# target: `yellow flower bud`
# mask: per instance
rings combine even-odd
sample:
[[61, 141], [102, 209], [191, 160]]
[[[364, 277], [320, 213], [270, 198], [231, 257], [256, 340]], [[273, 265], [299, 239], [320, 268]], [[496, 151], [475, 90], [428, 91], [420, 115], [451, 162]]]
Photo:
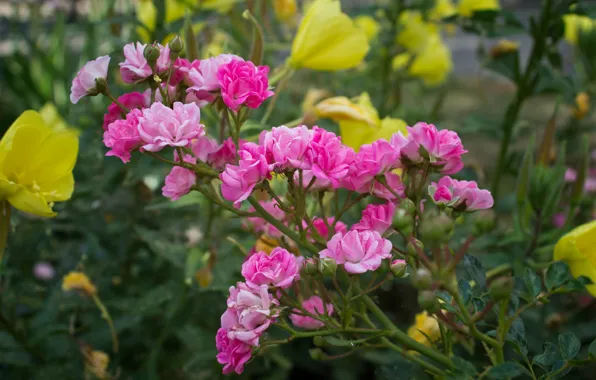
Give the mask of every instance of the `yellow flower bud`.
[[438, 37], [439, 30], [437, 24], [424, 21], [422, 14], [418, 11], [405, 11], [401, 13], [399, 21], [400, 31], [397, 36], [397, 43], [410, 52], [417, 52], [423, 50], [426, 46], [431, 38]]
[[426, 86], [434, 86], [442, 84], [446, 79], [453, 68], [453, 64], [450, 50], [438, 35], [430, 38], [424, 48], [414, 55], [407, 53], [403, 53], [395, 57], [393, 61], [393, 69], [398, 70], [404, 68], [409, 65], [408, 70], [408, 74], [414, 77], [421, 78]]
[[498, 42], [490, 51], [491, 58], [497, 58], [503, 55], [511, 53], [517, 51], [519, 47], [519, 43], [514, 41], [503, 39]]
[[[563, 236], [557, 243], [554, 250], [554, 260], [565, 261], [568, 265], [574, 277], [585, 276], [589, 278], [596, 283], [596, 220], [580, 226]], [[586, 286], [592, 295], [596, 296], [596, 284]]]
[[440, 339], [440, 331], [439, 324], [435, 317], [430, 316], [425, 310], [424, 312], [417, 314], [415, 318], [415, 323], [408, 330], [408, 336], [420, 343], [430, 347], [432, 344]]
[[277, 19], [285, 22], [291, 19], [296, 16], [297, 11], [297, 7], [296, 0], [274, 0], [273, 3], [274, 11]]
[[109, 364], [109, 356], [105, 352], [97, 350], [92, 350], [86, 358], [86, 366], [87, 370], [100, 379], [104, 379], [107, 378], [107, 368]]
[[576, 95], [575, 101], [575, 105], [573, 108], [572, 112], [575, 119], [580, 120], [584, 119], [589, 111], [590, 107], [590, 98], [587, 92], [582, 92]]
[[88, 277], [84, 273], [80, 272], [75, 272], [73, 271], [64, 276], [62, 286], [63, 291], [69, 291], [73, 290], [80, 291], [84, 292], [86, 295], [91, 296], [95, 295], [97, 292], [96, 288]]
[[316, 0], [309, 8], [299, 27], [293, 42], [289, 59], [289, 64], [295, 68], [307, 68], [315, 70], [330, 71], [342, 70], [352, 68], [361, 63], [369, 49], [368, 40], [364, 31], [358, 28], [348, 16], [341, 12], [339, 0]]
[[564, 26], [564, 39], [568, 42], [573, 45], [577, 44], [580, 32], [589, 32], [594, 29], [595, 21], [589, 17], [575, 14], [567, 14], [563, 16]]
[[499, 0], [460, 0], [458, 7], [458, 11], [461, 16], [466, 17], [471, 17], [474, 12], [480, 11], [499, 10], [500, 8]]
[[326, 99], [319, 103], [315, 107], [315, 112], [318, 117], [329, 118], [335, 121], [341, 121], [346, 120], [363, 122], [371, 126], [376, 126], [379, 122], [379, 118], [376, 110], [371, 104], [369, 95], [367, 93], [363, 93], [359, 98], [358, 102], [356, 104], [346, 97], [340, 96]]
[[355, 24], [362, 30], [364, 31], [369, 41], [373, 40], [377, 37], [381, 27], [377, 21], [373, 17], [366, 15], [361, 15], [354, 19]]

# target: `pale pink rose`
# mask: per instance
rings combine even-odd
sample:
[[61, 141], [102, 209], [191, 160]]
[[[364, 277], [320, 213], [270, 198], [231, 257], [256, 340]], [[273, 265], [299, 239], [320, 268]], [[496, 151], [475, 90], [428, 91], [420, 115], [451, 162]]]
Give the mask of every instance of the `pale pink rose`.
[[313, 191], [331, 187], [335, 189], [340, 186], [340, 181], [348, 175], [350, 167], [354, 162], [356, 154], [353, 149], [342, 144], [340, 138], [333, 133], [316, 126], [312, 129], [313, 137], [306, 155], [307, 160], [310, 164], [311, 168], [303, 173], [303, 182], [308, 185], [313, 176], [316, 177], [316, 181], [312, 187]]
[[430, 195], [433, 201], [437, 204], [453, 208], [460, 211], [467, 211], [469, 212], [482, 209], [488, 209], [492, 207], [494, 203], [491, 193], [487, 190], [479, 189], [476, 181], [459, 181], [446, 176], [440, 179], [437, 183], [432, 182], [428, 189]]
[[363, 145], [356, 156], [348, 174], [344, 181], [349, 183], [348, 188], [355, 191], [362, 193], [370, 192], [375, 182], [375, 177], [387, 173], [401, 166], [399, 159], [399, 150], [396, 150], [390, 143], [382, 139], [380, 139], [370, 144]]
[[361, 219], [357, 224], [353, 225], [351, 229], [360, 231], [367, 230], [372, 230], [382, 234], [392, 225], [396, 205], [390, 202], [389, 203], [377, 205], [375, 204], [370, 204], [363, 210]]
[[139, 122], [143, 115], [141, 110], [137, 109], [134, 109], [127, 114], [125, 119], [120, 119], [109, 124], [107, 129], [104, 133], [103, 138], [104, 145], [110, 149], [106, 154], [106, 156], [115, 156], [121, 159], [123, 163], [129, 162], [133, 151], [141, 147], [143, 143], [138, 131]]
[[[328, 316], [332, 315], [334, 311], [333, 304], [328, 303], [324, 307], [322, 299], [318, 296], [314, 295], [302, 302], [302, 307], [311, 314], [320, 316], [324, 316], [326, 311]], [[294, 309], [290, 317], [291, 321], [294, 326], [308, 330], [315, 330], [324, 326], [323, 322], [308, 316], [303, 315], [299, 309]]]
[[[275, 227], [261, 217], [249, 217], [245, 219], [244, 227], [252, 230], [258, 233], [262, 233], [275, 238], [281, 237], [282, 233]], [[286, 221], [286, 214], [278, 205], [277, 201], [272, 200], [270, 201], [260, 201], [259, 204], [270, 214], [276, 219], [283, 222], [285, 225]], [[255, 208], [251, 206], [248, 210], [250, 212], [255, 212]]]
[[[209, 154], [207, 160], [210, 166], [219, 171], [223, 170], [227, 164], [230, 164], [236, 162], [236, 147], [234, 142], [232, 138], [227, 138], [229, 139], [224, 140], [222, 144], [217, 147], [217, 149]], [[241, 149], [244, 143], [245, 142], [241, 140], [239, 143]]]
[[33, 271], [35, 277], [40, 280], [44, 281], [48, 281], [54, 278], [55, 274], [55, 270], [53, 266], [49, 263], [44, 261], [40, 261], [35, 264]]
[[[387, 186], [378, 181], [375, 181], [370, 192], [372, 194], [379, 198], [384, 199], [390, 201], [396, 201], [400, 199], [405, 197], [405, 186], [398, 175], [392, 172], [384, 174], [385, 181], [387, 184]], [[391, 190], [387, 189], [388, 186]]]
[[269, 67], [265, 66], [260, 66], [256, 67], [252, 62], [240, 60], [233, 60], [221, 66], [216, 74], [221, 88], [221, 93], [224, 103], [233, 111], [238, 111], [241, 105], [256, 109], [268, 98], [274, 94], [269, 88], [268, 77]]
[[327, 257], [333, 259], [339, 264], [343, 264], [345, 269], [348, 273], [359, 274], [368, 271], [375, 271], [380, 267], [382, 259], [391, 258], [391, 253], [392, 245], [390, 241], [382, 238], [378, 232], [369, 230], [363, 231], [352, 230], [345, 234], [339, 233], [333, 236], [326, 246], [328, 247], [319, 253], [320, 257], [323, 258]]
[[231, 54], [222, 54], [217, 56], [202, 60], [198, 62], [198, 68], [195, 60], [190, 66], [188, 76], [189, 87], [188, 92], [212, 92], [220, 90], [220, 83], [218, 79], [218, 72], [220, 67], [232, 61], [232, 60], [243, 61], [241, 57]]
[[204, 125], [200, 124], [200, 108], [195, 104], [183, 104], [179, 102], [175, 102], [172, 110], [161, 103], [155, 103], [149, 108], [143, 110], [143, 116], [140, 120], [139, 125], [139, 133], [144, 142], [143, 149], [148, 151], [155, 152], [162, 150], [166, 146], [170, 146], [183, 147], [189, 145], [192, 139], [199, 138], [205, 134]]
[[99, 79], [106, 80], [110, 58], [109, 56], [102, 56], [87, 62], [78, 72], [72, 82], [70, 97], [70, 101], [75, 105], [82, 97], [89, 95], [97, 95], [98, 92], [96, 80]]
[[189, 146], [196, 158], [203, 162], [207, 163], [209, 155], [216, 151], [218, 148], [218, 144], [216, 140], [206, 135], [192, 140]]
[[216, 357], [218, 362], [224, 366], [222, 371], [225, 375], [234, 372], [241, 375], [244, 370], [244, 365], [251, 359], [252, 353], [252, 347], [248, 344], [236, 339], [229, 339], [227, 329], [221, 328], [217, 331], [216, 340], [216, 346], [218, 353]]
[[186, 94], [185, 103], [194, 103], [200, 107], [204, 107], [212, 103], [218, 97], [214, 94], [209, 92], [190, 92]]
[[[196, 176], [195, 171], [178, 166], [174, 166], [165, 179], [165, 184], [162, 189], [163, 196], [169, 198], [173, 201], [177, 200], [181, 197], [189, 193], [196, 180]], [[187, 155], [184, 160], [187, 162], [196, 163], [196, 160], [191, 156]]]
[[271, 163], [270, 170], [283, 171], [290, 168], [297, 169], [307, 169], [309, 166], [305, 159], [305, 155], [308, 149], [313, 136], [313, 132], [303, 125], [298, 127], [290, 128], [284, 126], [274, 127], [269, 131], [262, 131], [259, 137], [259, 144], [264, 147], [265, 153], [267, 160]]
[[222, 182], [221, 189], [222, 195], [225, 199], [234, 202], [235, 207], [250, 196], [255, 186], [266, 178], [270, 178], [270, 173], [265, 155], [263, 147], [252, 143], [245, 143], [238, 152], [240, 159], [238, 165], [234, 165], [228, 164], [220, 176]]
[[269, 327], [273, 319], [277, 318], [278, 312], [274, 308], [279, 305], [279, 301], [275, 299], [269, 294], [267, 285], [262, 285], [257, 290], [252, 289], [242, 282], [238, 282], [236, 286], [230, 287], [230, 295], [227, 301], [228, 308], [221, 317], [221, 324], [223, 328], [227, 330], [229, 339], [237, 339], [253, 346], [258, 346], [260, 337], [265, 330]]
[[177, 83], [182, 82], [187, 86], [193, 86], [192, 82], [189, 77], [190, 71], [193, 69], [199, 70], [201, 60], [194, 60], [191, 62], [184, 58], [177, 58], [174, 62], [173, 66], [174, 70], [170, 82], [172, 85], [176, 85]]
[[[136, 92], [132, 92], [120, 96], [117, 100], [125, 107], [130, 110], [137, 109], [141, 109], [149, 106], [148, 101], [146, 104], [143, 94]], [[109, 125], [113, 122], [117, 120], [125, 118], [125, 114], [121, 109], [116, 103], [111, 103], [108, 107], [106, 115], [104, 113], [103, 128], [105, 132]]]
[[281, 247], [276, 247], [269, 255], [264, 252], [259, 252], [251, 256], [242, 266], [241, 273], [244, 277], [248, 286], [256, 290], [262, 285], [264, 285], [286, 289], [300, 279], [300, 267], [298, 258]]
[[443, 174], [452, 174], [457, 172], [463, 168], [463, 162], [461, 156], [467, 152], [464, 148], [459, 137], [456, 132], [448, 130], [438, 130], [434, 125], [421, 122], [411, 127], [407, 127], [408, 133], [407, 137], [400, 132], [393, 135], [391, 139], [391, 143], [400, 153], [404, 164], [410, 163], [417, 164], [423, 163], [425, 159], [420, 153], [421, 148], [425, 150], [428, 155], [429, 163]]
[[[152, 70], [147, 60], [144, 55], [144, 52], [146, 45], [138, 42], [125, 45], [123, 49], [125, 60], [124, 62], [119, 63], [121, 76], [124, 82], [129, 83], [133, 83], [144, 80], [153, 74]], [[170, 51], [169, 47], [158, 44], [160, 55], [156, 62], [156, 70], [157, 74], [163, 73], [168, 69], [170, 58]]]

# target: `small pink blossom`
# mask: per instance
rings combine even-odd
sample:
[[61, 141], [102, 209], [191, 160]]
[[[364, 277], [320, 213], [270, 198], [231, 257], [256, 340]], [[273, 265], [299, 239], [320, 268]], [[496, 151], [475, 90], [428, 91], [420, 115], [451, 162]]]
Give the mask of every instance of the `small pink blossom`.
[[[121, 75], [124, 82], [129, 83], [134, 83], [145, 79], [151, 76], [153, 73], [152, 69], [144, 55], [146, 44], [142, 44], [139, 42], [126, 44], [123, 49], [125, 60], [124, 62], [119, 63]], [[162, 73], [168, 69], [170, 58], [170, 51], [169, 47], [158, 44], [160, 55], [156, 62], [156, 70], [158, 74]]]
[[229, 374], [233, 372], [238, 374], [242, 374], [244, 370], [244, 365], [251, 359], [252, 353], [252, 347], [248, 344], [236, 339], [229, 339], [227, 329], [221, 328], [217, 331], [216, 340], [216, 347], [218, 351], [217, 358], [218, 363], [224, 365], [222, 372], [225, 374]]
[[[117, 99], [123, 106], [129, 110], [137, 109], [141, 109], [150, 105], [145, 100], [143, 94], [137, 92], [133, 92], [122, 95]], [[111, 103], [108, 107], [106, 115], [104, 113], [103, 128], [105, 132], [110, 124], [115, 121], [124, 118], [122, 109], [115, 103]]]
[[259, 289], [261, 285], [283, 288], [284, 289], [290, 286], [296, 281], [300, 279], [300, 263], [296, 256], [281, 247], [276, 247], [269, 255], [264, 252], [259, 252], [251, 256], [242, 266], [241, 273], [244, 277], [248, 286], [254, 289]]
[[44, 261], [40, 261], [35, 264], [33, 271], [35, 277], [40, 280], [44, 281], [48, 281], [54, 278], [55, 274], [55, 270], [53, 266], [49, 263]]
[[179, 102], [175, 102], [172, 110], [161, 103], [153, 103], [150, 108], [143, 110], [143, 116], [140, 120], [139, 125], [139, 133], [144, 142], [143, 149], [153, 152], [159, 151], [166, 146], [174, 146], [183, 147], [189, 145], [192, 139], [199, 138], [205, 134], [204, 125], [200, 124], [200, 109], [195, 103], [183, 104]]
[[182, 82], [187, 86], [193, 86], [192, 82], [189, 77], [190, 71], [193, 69], [198, 70], [200, 66], [200, 60], [194, 60], [191, 62], [184, 58], [177, 58], [174, 62], [173, 66], [174, 70], [170, 82], [172, 85], [176, 85], [177, 83]]
[[291, 168], [296, 169], [305, 169], [309, 167], [305, 159], [305, 155], [313, 136], [313, 132], [303, 125], [298, 127], [290, 128], [284, 126], [274, 127], [269, 131], [263, 131], [259, 137], [259, 144], [264, 147], [267, 160], [270, 164], [270, 170], [281, 171]]
[[368, 271], [374, 271], [380, 267], [382, 259], [391, 258], [391, 253], [392, 245], [390, 241], [382, 238], [378, 232], [369, 230], [363, 231], [352, 230], [345, 234], [339, 233], [333, 236], [326, 246], [328, 247], [319, 253], [320, 257], [326, 257], [334, 259], [339, 264], [343, 264], [348, 273], [359, 274]]
[[349, 184], [348, 188], [355, 191], [362, 193], [370, 192], [375, 182], [375, 177], [387, 173], [401, 166], [399, 159], [399, 151], [394, 148], [390, 143], [382, 139], [380, 139], [370, 144], [363, 145], [354, 160], [353, 165], [350, 166], [350, 170], [346, 180]]
[[430, 195], [434, 202], [438, 204], [468, 212], [483, 209], [488, 209], [492, 207], [494, 202], [491, 193], [487, 190], [479, 189], [476, 181], [459, 181], [446, 176], [440, 179], [437, 183], [432, 182], [428, 189]]
[[221, 324], [223, 328], [227, 330], [229, 339], [237, 339], [253, 346], [258, 346], [260, 337], [265, 330], [269, 327], [273, 319], [277, 317], [278, 312], [271, 309], [279, 305], [279, 301], [275, 299], [269, 294], [267, 285], [263, 285], [255, 290], [251, 289], [248, 285], [242, 282], [238, 282], [236, 286], [230, 287], [230, 295], [227, 301], [228, 308], [221, 317]]
[[[229, 139], [224, 140], [222, 144], [218, 146], [216, 150], [209, 154], [207, 161], [213, 168], [219, 171], [223, 170], [227, 164], [234, 163], [236, 160], [236, 147], [234, 142], [232, 138], [227, 138]], [[244, 143], [245, 142], [241, 140], [239, 143], [241, 149]]]
[[192, 62], [188, 71], [188, 82], [189, 87], [188, 92], [212, 92], [220, 90], [220, 83], [218, 77], [218, 72], [220, 67], [234, 60], [239, 61], [244, 61], [241, 57], [231, 54], [222, 54], [220, 55], [199, 61], [197, 66], [197, 60]]
[[[330, 229], [329, 227], [333, 228], [333, 234], [342, 233], [347, 233], [347, 228], [346, 224], [339, 220], [334, 226], [335, 217], [328, 217], [326, 223], [324, 219], [318, 217], [313, 219], [312, 225], [318, 234], [326, 240], [327, 240], [330, 233]], [[304, 228], [308, 227], [305, 221], [303, 224]]]
[[[411, 127], [407, 127], [408, 133], [407, 137], [400, 132], [393, 135], [391, 139], [391, 143], [401, 154], [402, 160], [406, 160], [404, 163], [410, 162], [414, 164], [420, 164], [426, 159], [422, 156], [428, 155], [428, 160], [430, 164], [444, 174], [452, 174], [457, 172], [463, 168], [463, 162], [461, 156], [466, 152], [457, 133], [450, 130], [438, 130], [434, 125], [421, 122]], [[421, 155], [421, 149], [425, 150], [425, 154]]]
[[[189, 193], [196, 180], [196, 176], [195, 171], [178, 166], [174, 166], [165, 179], [165, 184], [162, 189], [162, 194], [173, 201], [177, 200], [181, 197]], [[194, 164], [196, 163], [196, 159], [190, 155], [186, 155], [183, 161]]]
[[[275, 227], [261, 217], [247, 217], [244, 226], [246, 228], [250, 228], [254, 231], [258, 233], [262, 233], [275, 238], [281, 237], [282, 233]], [[276, 219], [281, 221], [285, 223], [286, 213], [280, 208], [275, 200], [270, 201], [262, 201], [258, 203], [270, 214]], [[256, 210], [251, 206], [248, 210], [249, 212], [253, 212]]]
[[[314, 295], [302, 302], [302, 307], [311, 314], [320, 316], [324, 316], [326, 311], [328, 316], [332, 315], [334, 311], [333, 303], [328, 303], [324, 307], [322, 299], [318, 296]], [[294, 309], [290, 317], [291, 321], [294, 326], [308, 330], [315, 330], [324, 326], [323, 322], [309, 316], [303, 315], [299, 309]]]
[[245, 105], [250, 108], [256, 109], [260, 106], [262, 102], [273, 95], [273, 91], [269, 90], [268, 76], [269, 67], [265, 66], [255, 66], [252, 62], [235, 59], [219, 67], [217, 76], [221, 89], [222, 98], [225, 104], [233, 111], [238, 111], [241, 105]]
[[139, 122], [143, 115], [141, 110], [137, 109], [134, 109], [127, 114], [125, 119], [120, 119], [109, 124], [107, 130], [104, 132], [103, 141], [106, 147], [111, 148], [106, 154], [106, 156], [115, 156], [121, 159], [123, 163], [129, 162], [133, 151], [139, 148], [143, 143], [138, 131]]
[[249, 197], [256, 185], [265, 179], [270, 177], [270, 172], [263, 148], [253, 143], [245, 143], [238, 152], [240, 159], [238, 165], [234, 165], [228, 164], [220, 176], [222, 182], [221, 189], [222, 195], [226, 200], [233, 201], [236, 206]]
[[206, 163], [210, 154], [214, 153], [218, 148], [218, 144], [216, 140], [206, 135], [205, 135], [193, 140], [192, 140], [190, 144], [190, 148], [197, 159], [201, 161]]
[[[405, 186], [401, 180], [400, 176], [392, 172], [384, 174], [385, 181], [387, 186], [377, 180], [373, 183], [372, 187], [369, 192], [379, 198], [394, 202], [404, 197], [405, 197]], [[362, 189], [366, 191], [366, 188]]]
[[352, 226], [352, 229], [361, 231], [366, 230], [372, 230], [382, 234], [392, 225], [394, 212], [396, 208], [395, 204], [390, 202], [388, 203], [379, 205], [373, 204], [368, 204], [362, 213], [362, 219], [356, 224]]
[[100, 92], [98, 92], [96, 80], [99, 79], [106, 80], [110, 58], [109, 56], [102, 56], [87, 62], [78, 72], [73, 80], [71, 88], [70, 101], [75, 105], [82, 97], [89, 95], [96, 95]]

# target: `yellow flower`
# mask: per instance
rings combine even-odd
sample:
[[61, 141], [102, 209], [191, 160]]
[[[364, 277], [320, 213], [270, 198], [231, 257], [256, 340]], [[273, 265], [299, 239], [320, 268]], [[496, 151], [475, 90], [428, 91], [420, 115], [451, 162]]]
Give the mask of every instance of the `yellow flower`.
[[86, 366], [89, 372], [90, 372], [98, 378], [101, 379], [105, 379], [107, 376], [107, 368], [109, 364], [109, 356], [105, 352], [98, 350], [94, 350], [87, 354], [86, 361]]
[[422, 14], [418, 11], [405, 11], [401, 13], [399, 21], [400, 27], [400, 31], [397, 36], [397, 43], [404, 47], [407, 50], [411, 52], [417, 52], [425, 49], [430, 39], [438, 35], [439, 30], [436, 24], [424, 21]]
[[14, 207], [24, 212], [44, 217], [52, 217], [56, 215], [52, 208], [53, 202], [64, 201], [70, 199], [74, 188], [74, 179], [72, 173], [78, 151], [78, 140], [77, 133], [70, 129], [61, 129], [55, 130], [46, 124], [39, 113], [31, 110], [24, 112], [12, 125], [5, 134], [0, 142], [0, 199], [5, 199]]
[[579, 15], [575, 14], [565, 14], [563, 18], [565, 29], [564, 36], [565, 40], [574, 45], [577, 44], [580, 32], [589, 32], [594, 29], [595, 24], [594, 20], [586, 16]]
[[274, 0], [273, 3], [274, 11], [277, 19], [281, 21], [287, 21], [291, 19], [296, 16], [297, 11], [297, 7], [296, 0]]
[[433, 317], [428, 315], [428, 314], [425, 310], [424, 312], [418, 313], [415, 318], [415, 323], [409, 328], [407, 332], [410, 337], [416, 341], [427, 346], [432, 346], [432, 344], [440, 339], [440, 333], [439, 324], [437, 320]]
[[424, 49], [414, 56], [408, 53], [403, 53], [395, 57], [393, 61], [393, 68], [397, 70], [405, 67], [410, 63], [408, 70], [409, 75], [421, 78], [427, 86], [435, 86], [444, 82], [453, 68], [453, 63], [450, 51], [438, 35], [429, 40]]
[[478, 11], [499, 10], [500, 8], [499, 0], [460, 0], [458, 7], [458, 13], [464, 17], [472, 17], [473, 13]]
[[[65, 130], [71, 128], [62, 117], [59, 112], [56, 106], [52, 103], [46, 103], [39, 111], [40, 114], [46, 125], [47, 125], [55, 131], [60, 131]], [[73, 129], [72, 132], [79, 132]]]
[[307, 125], [313, 125], [316, 121], [318, 117], [317, 117], [315, 109], [315, 105], [322, 99], [327, 97], [331, 95], [329, 91], [324, 89], [310, 88], [305, 95], [302, 105], [301, 105], [303, 116], [302, 122]]
[[[138, 20], [148, 28], [137, 27], [136, 31], [142, 41], [150, 42], [151, 34], [147, 31], [154, 32], [156, 25], [157, 9], [154, 4], [154, 0], [141, 0], [136, 3], [136, 12]], [[164, 21], [166, 25], [173, 23], [180, 20], [185, 16], [186, 12], [192, 13], [197, 6], [198, 2], [191, 0], [165, 0], [165, 16]], [[202, 8], [209, 9], [215, 9], [219, 10], [222, 2], [230, 7], [234, 4], [235, 0], [204, 0], [202, 4]], [[203, 27], [205, 23], [196, 23], [192, 25], [193, 33], [199, 33]], [[162, 43], [166, 43], [177, 35], [171, 32], [163, 39]], [[184, 35], [183, 29], [177, 34]]]
[[440, 21], [443, 19], [456, 15], [457, 11], [452, 1], [450, 0], [436, 0], [435, 5], [429, 12], [429, 18], [434, 21]]
[[[569, 265], [571, 272], [575, 277], [586, 276], [596, 283], [596, 220], [580, 226], [563, 236], [557, 243], [554, 250], [554, 260], [564, 261]], [[593, 296], [596, 296], [596, 284], [585, 286]]]
[[354, 121], [363, 122], [371, 126], [376, 126], [379, 122], [378, 114], [376, 110], [372, 105], [368, 93], [364, 93], [359, 96], [357, 103], [353, 103], [349, 98], [341, 96], [329, 98], [322, 101], [315, 106], [315, 112], [319, 118], [320, 117], [329, 118], [337, 122], [342, 121]]
[[372, 17], [367, 15], [362, 15], [355, 18], [354, 21], [358, 28], [364, 31], [369, 41], [374, 40], [377, 36], [380, 30], [380, 26], [378, 22]]
[[208, 57], [213, 57], [224, 53], [229, 52], [228, 44], [231, 38], [225, 33], [219, 30], [215, 30], [212, 38], [208, 45], [203, 49], [203, 56]]
[[195, 276], [200, 288], [205, 288], [209, 286], [212, 282], [213, 280], [213, 275], [212, 271], [210, 267], [204, 267], [195, 272]]
[[518, 50], [520, 44], [517, 42], [505, 39], [501, 39], [495, 46], [493, 46], [490, 51], [491, 58], [497, 58], [500, 56], [507, 54], [512, 53]]
[[89, 296], [94, 296], [97, 292], [96, 288], [88, 277], [84, 273], [80, 272], [75, 272], [73, 271], [64, 276], [62, 286], [63, 291], [68, 291], [75, 290], [83, 292]]
[[353, 68], [361, 63], [369, 49], [369, 44], [365, 32], [355, 26], [352, 20], [345, 14], [341, 12], [339, 0], [316, 0], [309, 8], [299, 27], [293, 42], [289, 59], [289, 64], [295, 68], [306, 68], [325, 71], [333, 71]]
[[275, 248], [280, 246], [280, 244], [278, 240], [274, 238], [267, 235], [261, 235], [258, 239], [255, 245], [255, 251], [257, 252], [262, 251], [269, 255], [273, 250]]
[[584, 119], [588, 112], [590, 108], [590, 99], [589, 95], [585, 92], [581, 92], [576, 96], [575, 101], [575, 106], [572, 111], [574, 117], [578, 120]]

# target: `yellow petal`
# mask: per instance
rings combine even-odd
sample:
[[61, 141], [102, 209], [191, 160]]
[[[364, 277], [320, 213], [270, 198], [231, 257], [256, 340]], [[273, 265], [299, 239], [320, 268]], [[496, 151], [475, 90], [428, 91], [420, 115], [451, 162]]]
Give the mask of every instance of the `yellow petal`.
[[593, 296], [596, 296], [596, 268], [590, 261], [586, 260], [576, 260], [567, 262], [572, 273], [574, 277], [585, 276], [591, 279], [595, 283], [585, 287]]
[[456, 14], [456, 8], [451, 0], [437, 0], [434, 6], [429, 13], [429, 18], [434, 21], [439, 21], [445, 18], [453, 16]]
[[589, 260], [596, 268], [596, 220], [580, 226], [563, 236], [557, 243], [554, 250], [554, 260], [562, 260], [567, 262], [577, 260]]
[[367, 92], [360, 95], [356, 104], [344, 96], [328, 98], [318, 103], [315, 107], [315, 112], [319, 118], [320, 117], [329, 118], [337, 122], [345, 120], [358, 121], [364, 122], [372, 126], [376, 126], [379, 122], [377, 110], [373, 107]]
[[577, 44], [580, 31], [583, 32], [588, 32], [594, 29], [594, 20], [586, 16], [579, 15], [575, 14], [565, 14], [563, 18], [565, 30], [564, 35], [565, 40], [574, 45]]
[[354, 67], [361, 63], [369, 49], [368, 40], [365, 33], [354, 25], [353, 21], [345, 14], [341, 13], [340, 2], [336, 0], [316, 0], [309, 8], [299, 27], [293, 42], [289, 62], [296, 68], [302, 67], [316, 70], [333, 71], [346, 69]]
[[355, 24], [362, 30], [364, 31], [369, 41], [375, 39], [378, 34], [380, 29], [380, 25], [373, 17], [366, 15], [361, 15], [354, 19]]
[[[408, 70], [409, 75], [421, 78], [427, 86], [433, 86], [438, 85], [444, 82], [453, 68], [453, 64], [450, 50], [437, 35], [430, 39], [426, 47], [416, 55]], [[399, 66], [398, 64], [403, 64], [403, 56], [399, 62], [396, 56], [393, 63], [394, 67]]]
[[460, 0], [458, 6], [458, 10], [461, 15], [465, 17], [472, 17], [473, 13], [478, 11], [499, 10], [500, 8], [499, 0]]
[[32, 192], [25, 187], [21, 187], [19, 191], [14, 194], [7, 197], [8, 202], [14, 207], [24, 212], [43, 217], [52, 217], [56, 215], [41, 194]]
[[397, 36], [397, 42], [406, 49], [411, 52], [417, 52], [424, 48], [430, 38], [438, 36], [439, 30], [436, 24], [424, 21], [422, 14], [418, 11], [404, 11], [400, 16], [399, 25], [400, 23], [400, 31]]
[[32, 110], [27, 110], [20, 115], [13, 123], [6, 132], [2, 138], [0, 142], [0, 151], [7, 151], [11, 150], [13, 138], [17, 130], [25, 126], [37, 126], [45, 124], [42, 116], [38, 113]]
[[401, 131], [405, 134], [407, 133], [405, 128], [407, 124], [402, 119], [386, 118], [380, 122], [380, 125], [373, 127], [365, 123], [357, 121], [340, 121], [339, 123], [340, 133], [342, 137], [342, 142], [346, 145], [351, 147], [356, 151], [358, 151], [362, 145], [369, 144], [377, 140], [382, 139], [389, 140], [394, 133]]
[[53, 180], [52, 182], [40, 183], [39, 186], [43, 196], [48, 202], [56, 202], [65, 201], [71, 198], [72, 194], [74, 190], [74, 177], [72, 173], [68, 173], [68, 174], [62, 177]]
[[12, 181], [24, 184], [23, 179], [28, 171], [31, 159], [42, 146], [43, 141], [50, 135], [51, 131], [43, 124], [38, 125], [19, 125], [16, 130], [12, 138], [10, 149], [6, 154], [3, 164], [2, 171], [7, 178]]
[[297, 11], [297, 7], [296, 0], [274, 0], [273, 3], [274, 11], [277, 19], [281, 21], [287, 21], [291, 19], [295, 16]]

